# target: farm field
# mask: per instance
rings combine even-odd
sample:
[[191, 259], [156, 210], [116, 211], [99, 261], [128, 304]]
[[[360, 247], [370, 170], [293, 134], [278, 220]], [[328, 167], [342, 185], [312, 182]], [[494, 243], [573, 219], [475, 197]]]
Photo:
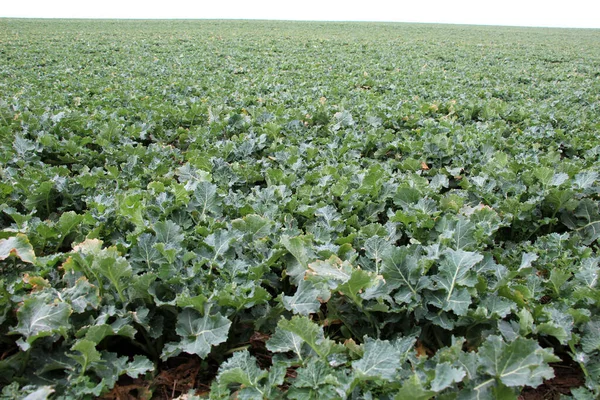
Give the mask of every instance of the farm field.
[[0, 399], [199, 399], [524, 399], [571, 397], [581, 400], [600, 397], [600, 30], [590, 30], [377, 23], [222, 21], [0, 20]]

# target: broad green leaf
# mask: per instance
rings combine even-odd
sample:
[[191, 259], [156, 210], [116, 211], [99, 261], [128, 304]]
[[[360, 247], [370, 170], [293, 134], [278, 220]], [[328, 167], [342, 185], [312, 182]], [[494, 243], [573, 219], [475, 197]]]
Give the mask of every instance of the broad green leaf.
[[50, 386], [42, 386], [33, 392], [22, 398], [22, 400], [46, 400], [50, 398], [51, 396], [55, 391], [55, 389]]
[[575, 279], [580, 283], [584, 285], [589, 288], [593, 288], [597, 286], [599, 275], [600, 269], [598, 266], [600, 259], [598, 258], [589, 258], [582, 260], [582, 264], [578, 272], [575, 273]]
[[194, 309], [199, 312], [203, 312], [205, 308], [205, 305], [208, 299], [205, 295], [201, 294], [194, 296], [189, 296], [189, 293], [186, 292], [182, 293], [178, 293], [176, 299], [176, 303], [178, 307], [184, 308], [189, 307]]
[[574, 187], [581, 189], [586, 189], [591, 187], [598, 179], [598, 172], [582, 172], [575, 175], [575, 177], [573, 181]]
[[185, 190], [195, 190], [200, 183], [205, 182], [210, 180], [210, 174], [207, 172], [199, 169], [195, 169], [190, 163], [187, 163], [177, 169], [178, 174], [180, 183], [185, 183]]
[[379, 379], [390, 381], [394, 380], [400, 367], [400, 351], [388, 341], [376, 340], [367, 338], [363, 346], [364, 350], [363, 358], [352, 363], [353, 368], [362, 378]]
[[13, 147], [19, 156], [24, 157], [29, 156], [29, 153], [35, 150], [36, 148], [35, 142], [32, 141], [24, 137], [22, 133], [17, 133], [14, 137]]
[[475, 265], [484, 258], [481, 254], [459, 250], [448, 249], [444, 254], [444, 258], [440, 264], [438, 275], [432, 278], [445, 292], [445, 297], [443, 308], [446, 312], [452, 310], [458, 315], [465, 315], [470, 302], [470, 295], [463, 289], [459, 289], [460, 286], [472, 286], [476, 283], [476, 279], [472, 270]]
[[555, 173], [549, 183], [552, 186], [559, 186], [561, 185], [569, 179], [569, 175], [564, 173]]
[[395, 297], [395, 300], [400, 303], [405, 303], [418, 302], [420, 299], [420, 291], [422, 288], [422, 278], [423, 270], [419, 263], [419, 255], [416, 251], [406, 247], [392, 247], [390, 251], [383, 256], [382, 274], [390, 289], [399, 288], [398, 292]]
[[33, 296], [26, 299], [17, 311], [18, 324], [12, 332], [21, 334], [25, 340], [18, 342], [19, 346], [24, 350], [29, 349], [32, 343], [39, 338], [52, 335], [57, 333], [66, 336], [67, 330], [70, 328], [69, 317], [72, 311], [68, 303], [57, 301], [51, 301], [41, 296]]
[[221, 229], [207, 236], [204, 242], [213, 249], [214, 253], [212, 261], [214, 261], [228, 251], [231, 244], [235, 237], [231, 232]]
[[270, 351], [276, 353], [283, 353], [293, 351], [302, 361], [303, 355], [303, 346], [305, 342], [300, 336], [290, 331], [278, 327], [275, 332], [266, 343], [266, 348]]
[[92, 266], [93, 270], [96, 271], [107, 279], [116, 291], [121, 301], [126, 302], [124, 291], [130, 283], [132, 275], [132, 269], [130, 264], [125, 258], [118, 255], [116, 249], [111, 248], [109, 249], [104, 249], [101, 255], [95, 256]]
[[331, 129], [334, 131], [340, 130], [341, 128], [353, 126], [354, 125], [354, 121], [352, 115], [349, 111], [345, 110], [344, 110], [334, 114], [334, 119], [335, 123], [333, 124]]
[[177, 344], [177, 347], [188, 354], [196, 354], [201, 358], [205, 358], [211, 350], [212, 346], [222, 343], [227, 340], [228, 333], [231, 326], [231, 321], [219, 314], [207, 316], [202, 316], [196, 311], [187, 307], [179, 315], [177, 320], [176, 331], [181, 338], [181, 342]]
[[294, 295], [292, 296], [283, 296], [282, 299], [283, 304], [286, 309], [300, 315], [308, 315], [317, 312], [321, 305], [321, 300], [326, 301], [327, 297], [323, 298], [323, 295], [328, 295], [328, 291], [324, 292], [316, 287], [311, 281], [301, 281]]
[[154, 246], [155, 246], [157, 242], [156, 237], [150, 234], [145, 233], [139, 236], [136, 244], [133, 248], [131, 252], [131, 258], [132, 262], [145, 263], [147, 267], [149, 267], [155, 264], [160, 264], [166, 261], [166, 260]]
[[488, 337], [478, 352], [480, 363], [485, 373], [499, 379], [504, 384], [509, 387], [526, 386], [536, 387], [543, 383], [543, 379], [550, 379], [554, 377], [554, 371], [547, 363], [548, 361], [559, 360], [546, 350], [541, 348], [536, 341], [530, 339], [518, 338], [508, 344], [504, 342], [500, 336], [488, 336]]
[[230, 284], [227, 285], [218, 292], [214, 297], [217, 301], [219, 305], [227, 307], [232, 307], [238, 310], [244, 308], [248, 309], [257, 305], [266, 303], [271, 297], [268, 291], [253, 282], [248, 282], [242, 285]]
[[362, 305], [362, 299], [360, 295], [366, 288], [372, 285], [374, 281], [374, 277], [367, 272], [359, 269], [352, 270], [352, 274], [349, 280], [338, 287], [337, 290], [344, 295], [350, 298], [354, 303], [358, 305]]
[[348, 262], [344, 262], [336, 256], [332, 256], [325, 261], [319, 260], [312, 263], [308, 264], [309, 271], [307, 273], [308, 279], [318, 278], [327, 282], [330, 289], [334, 290], [341, 284], [346, 282], [350, 279], [352, 272], [352, 267]]
[[293, 255], [296, 259], [305, 269], [308, 268], [308, 264], [309, 260], [308, 251], [306, 247], [307, 243], [305, 237], [289, 237], [286, 235], [281, 236], [281, 244], [287, 249], [289, 253]]
[[558, 268], [553, 268], [550, 274], [549, 282], [552, 284], [550, 286], [556, 295], [560, 295], [564, 285], [572, 276], [570, 272], [562, 270]]
[[600, 321], [595, 320], [589, 322], [585, 325], [583, 329], [583, 333], [581, 339], [581, 344], [583, 351], [590, 354], [596, 351], [600, 351]]
[[461, 368], [457, 368], [453, 367], [451, 363], [446, 362], [436, 365], [435, 372], [435, 377], [431, 384], [431, 391], [439, 392], [453, 385], [453, 384], [461, 382], [466, 375], [466, 372]]
[[106, 336], [121, 336], [129, 338], [133, 340], [137, 330], [131, 325], [131, 321], [129, 320], [118, 319], [118, 320], [109, 325], [109, 324], [94, 325], [88, 328], [85, 334], [85, 339], [97, 344], [99, 344]]
[[600, 237], [600, 215], [598, 202], [586, 198], [586, 199], [581, 200], [577, 207], [574, 211], [566, 211], [562, 213], [561, 220], [567, 227], [577, 232], [582, 238], [582, 240], [585, 245], [589, 245], [595, 241]]
[[477, 243], [475, 237], [476, 225], [464, 216], [459, 216], [457, 220], [450, 220], [447, 218], [443, 218], [440, 223], [435, 229], [441, 230], [440, 239], [450, 239], [450, 246], [456, 250], [472, 249], [476, 247]]
[[127, 375], [132, 378], [136, 378], [149, 372], [154, 370], [154, 365], [147, 357], [140, 355], [135, 355], [132, 361], [127, 364], [126, 371]]
[[209, 216], [218, 217], [221, 213], [221, 204], [217, 194], [217, 186], [205, 181], [201, 181], [195, 188], [193, 196], [194, 200], [192, 204], [195, 206], [199, 213], [202, 220]]
[[228, 385], [233, 383], [242, 385], [246, 387], [257, 388], [261, 380], [267, 376], [268, 372], [259, 368], [256, 361], [256, 358], [250, 354], [247, 350], [243, 350], [234, 353], [232, 357], [230, 358], [220, 366], [217, 378], [220, 383]]
[[311, 347], [313, 351], [321, 357], [326, 357], [331, 352], [334, 342], [325, 338], [322, 328], [310, 320], [306, 317], [294, 316], [289, 320], [283, 319], [278, 322], [278, 329], [288, 331], [295, 334], [299, 337]]
[[544, 311], [548, 318], [548, 322], [540, 323], [536, 326], [536, 333], [554, 336], [561, 344], [566, 345], [571, 338], [574, 324], [574, 319], [572, 315], [561, 311], [553, 307], [549, 307]]
[[85, 374], [85, 373], [92, 364], [96, 363], [101, 362], [101, 354], [97, 351], [96, 347], [96, 343], [85, 339], [81, 339], [76, 342], [71, 348], [71, 350], [79, 352], [79, 354], [70, 354], [67, 356], [73, 359], [80, 364], [81, 368], [81, 375]]
[[6, 239], [0, 239], [0, 260], [3, 260], [12, 255], [16, 256], [24, 262], [31, 263], [36, 263], [36, 257], [33, 248], [26, 235], [19, 233], [17, 235]]
[[273, 222], [268, 219], [255, 214], [249, 214], [243, 218], [232, 221], [232, 226], [236, 229], [250, 236], [254, 240], [263, 238], [267, 236], [271, 233]]
[[164, 243], [157, 243], [153, 246], [160, 254], [165, 260], [167, 265], [162, 265], [160, 269], [158, 274], [161, 279], [168, 279], [172, 277], [176, 271], [172, 268], [175, 261], [180, 250], [175, 248], [170, 248]]
[[488, 295], [480, 302], [480, 306], [481, 306], [485, 309], [488, 316], [496, 315], [501, 318], [504, 318], [512, 312], [516, 308], [516, 304], [509, 300], [496, 295]]
[[367, 256], [375, 261], [376, 269], [376, 274], [379, 274], [380, 265], [385, 254], [391, 250], [391, 246], [384, 238], [377, 236], [372, 236], [366, 240], [364, 246], [365, 252]]
[[76, 227], [82, 223], [84, 219], [84, 215], [79, 215], [72, 211], [69, 211], [62, 214], [61, 215], [56, 225], [57, 228], [60, 233], [62, 239], [68, 235], [73, 231], [74, 231]]
[[396, 400], [428, 400], [432, 398], [435, 394], [435, 392], [430, 390], [425, 389], [424, 385], [419, 378], [417, 374], [413, 374], [405, 381], [404, 381], [400, 390], [393, 399]]
[[78, 313], [82, 313], [89, 309], [96, 309], [99, 307], [101, 300], [98, 287], [90, 284], [86, 277], [81, 277], [76, 281], [74, 285], [62, 291], [62, 298], [71, 305], [74, 312]]
[[533, 172], [534, 176], [545, 186], [550, 184], [555, 174], [553, 169], [546, 167], [537, 167]]
[[539, 257], [537, 254], [533, 253], [523, 253], [520, 265], [518, 269], [520, 271], [531, 267], [533, 262], [537, 260]]
[[146, 228], [146, 223], [144, 217], [144, 209], [145, 205], [141, 194], [133, 194], [125, 192], [117, 194], [120, 199], [119, 203], [119, 213], [124, 216], [130, 219], [136, 226], [138, 230], [142, 230]]
[[318, 390], [320, 386], [328, 383], [328, 376], [332, 373], [332, 369], [325, 363], [322, 360], [311, 358], [305, 367], [296, 370], [297, 374], [293, 384], [297, 387], [304, 387]]
[[153, 228], [156, 234], [156, 241], [159, 243], [164, 243], [166, 249], [180, 249], [184, 236], [181, 229], [178, 225], [171, 221], [162, 221], [154, 224]]

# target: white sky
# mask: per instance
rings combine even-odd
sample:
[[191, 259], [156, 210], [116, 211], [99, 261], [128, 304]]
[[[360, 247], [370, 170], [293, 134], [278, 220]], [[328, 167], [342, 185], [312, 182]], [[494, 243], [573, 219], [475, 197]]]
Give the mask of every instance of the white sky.
[[600, 28], [600, 0], [400, 0], [393, 1], [373, 0], [210, 0], [72, 0], [0, 0], [0, 17], [75, 18], [133, 18], [240, 19], [319, 20], [426, 22], [501, 25], [573, 27]]

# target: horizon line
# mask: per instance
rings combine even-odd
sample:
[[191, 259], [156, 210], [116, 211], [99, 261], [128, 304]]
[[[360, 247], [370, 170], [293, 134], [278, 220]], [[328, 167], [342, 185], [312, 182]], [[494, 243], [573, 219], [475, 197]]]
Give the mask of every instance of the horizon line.
[[179, 17], [164, 18], [158, 17], [55, 17], [44, 17], [36, 16], [32, 17], [14, 16], [0, 16], [0, 20], [41, 20], [98, 21], [221, 21], [234, 22], [238, 21], [253, 22], [282, 22], [305, 23], [363, 23], [386, 24], [409, 24], [432, 25], [468, 26], [481, 27], [517, 28], [538, 29], [564, 29], [587, 30], [600, 30], [600, 27], [559, 26], [555, 25], [526, 25], [473, 23], [461, 22], [435, 22], [413, 21], [375, 20], [320, 20], [298, 19], [279, 19], [257, 18], [228, 18], [206, 17], [187, 18]]

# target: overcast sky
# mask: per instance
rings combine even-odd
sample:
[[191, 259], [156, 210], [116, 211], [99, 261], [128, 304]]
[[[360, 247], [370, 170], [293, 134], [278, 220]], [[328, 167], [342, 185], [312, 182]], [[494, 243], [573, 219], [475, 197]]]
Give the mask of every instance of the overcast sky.
[[1, 0], [0, 17], [86, 18], [186, 18], [316, 20], [427, 22], [500, 25], [574, 27], [600, 28], [600, 0], [409, 0], [366, 0], [362, 1], [342, 0], [173, 0], [157, 2], [148, 0]]

